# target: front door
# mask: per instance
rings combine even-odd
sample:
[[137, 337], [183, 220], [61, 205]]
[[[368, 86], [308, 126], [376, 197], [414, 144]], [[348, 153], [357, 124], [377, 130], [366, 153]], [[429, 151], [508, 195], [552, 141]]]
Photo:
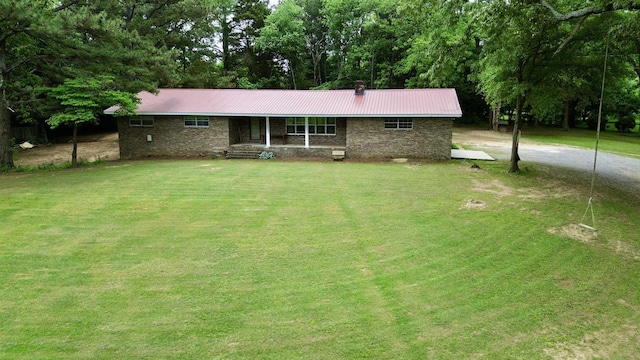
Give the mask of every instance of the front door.
[[259, 140], [260, 138], [260, 119], [258, 118], [253, 117], [251, 118], [250, 135], [250, 139], [253, 140]]

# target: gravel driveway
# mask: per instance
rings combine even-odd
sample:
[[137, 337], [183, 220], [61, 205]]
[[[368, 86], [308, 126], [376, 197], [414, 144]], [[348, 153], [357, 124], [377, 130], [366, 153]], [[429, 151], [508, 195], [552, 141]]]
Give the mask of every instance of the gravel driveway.
[[[576, 170], [577, 180], [590, 183], [595, 151], [574, 147], [555, 145], [538, 144], [530, 142], [523, 138], [520, 143], [519, 154], [521, 159], [520, 166], [525, 168], [527, 163], [539, 163]], [[626, 157], [599, 151], [596, 168], [596, 186], [603, 183], [621, 190], [640, 196], [640, 159]], [[471, 130], [454, 128], [453, 142], [471, 149], [484, 151], [496, 159], [509, 160], [511, 151], [511, 135], [482, 130]]]

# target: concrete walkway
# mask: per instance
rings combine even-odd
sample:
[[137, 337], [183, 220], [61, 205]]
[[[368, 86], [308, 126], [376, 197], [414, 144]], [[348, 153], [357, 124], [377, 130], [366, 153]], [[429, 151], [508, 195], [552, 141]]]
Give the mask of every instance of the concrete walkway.
[[457, 149], [451, 149], [451, 158], [454, 159], [482, 160], [494, 161], [495, 159], [483, 151], [477, 151]]

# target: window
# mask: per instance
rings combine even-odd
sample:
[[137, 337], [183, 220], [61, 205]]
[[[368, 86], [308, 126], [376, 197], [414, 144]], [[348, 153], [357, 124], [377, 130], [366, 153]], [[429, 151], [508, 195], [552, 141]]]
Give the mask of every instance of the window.
[[137, 116], [135, 117], [130, 117], [129, 122], [130, 126], [135, 127], [153, 127], [154, 125], [154, 118], [151, 116]]
[[[319, 117], [317, 118], [309, 118], [309, 134], [320, 135], [336, 135], [336, 118], [331, 118]], [[286, 130], [288, 135], [305, 134], [305, 118], [286, 118]]]
[[384, 128], [387, 129], [392, 129], [399, 130], [397, 129], [406, 130], [411, 130], [413, 127], [413, 122], [411, 118], [388, 118], [384, 120]]
[[204, 128], [208, 128], [209, 126], [209, 118], [206, 116], [185, 116], [184, 119], [184, 126], [187, 127]]

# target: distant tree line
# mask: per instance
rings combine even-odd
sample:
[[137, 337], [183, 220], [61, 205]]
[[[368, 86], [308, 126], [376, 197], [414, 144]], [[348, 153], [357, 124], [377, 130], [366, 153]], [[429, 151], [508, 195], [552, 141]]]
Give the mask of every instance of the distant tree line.
[[[364, 80], [370, 88], [456, 87], [465, 114], [462, 121], [481, 121], [496, 127], [499, 117], [509, 117], [518, 129], [525, 122], [555, 124], [568, 129], [584, 122], [593, 125], [597, 115], [605, 51], [609, 52], [604, 108], [606, 116], [627, 123], [626, 132], [640, 110], [640, 1], [518, 0], [503, 1], [425, 0], [283, 0], [271, 8], [266, 0], [61, 0], [10, 0], [0, 3], [0, 167], [12, 166], [10, 124], [48, 121], [51, 126], [96, 121], [96, 116], [61, 116], [75, 110], [67, 103], [76, 96], [62, 96], [55, 88], [87, 95], [110, 91], [120, 96], [104, 98], [130, 108], [134, 98], [122, 95], [165, 87], [328, 89], [351, 88], [357, 80]], [[91, 109], [112, 105], [95, 100]]]

